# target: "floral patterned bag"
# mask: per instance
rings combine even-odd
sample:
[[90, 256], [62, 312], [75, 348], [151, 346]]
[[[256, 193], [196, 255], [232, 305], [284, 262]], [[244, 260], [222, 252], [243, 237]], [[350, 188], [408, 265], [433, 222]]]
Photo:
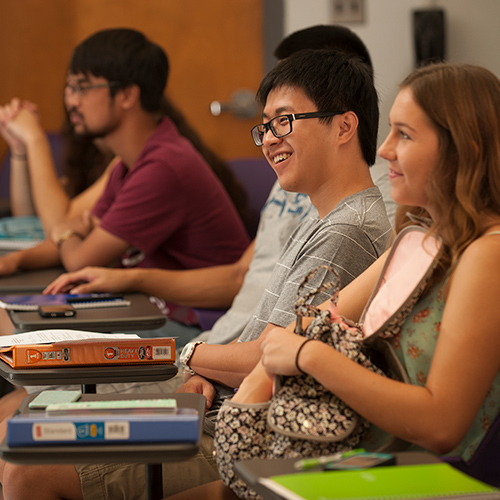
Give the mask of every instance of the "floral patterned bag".
[[[237, 460], [284, 458], [315, 457], [351, 449], [357, 446], [370, 425], [342, 401], [306, 373], [294, 376], [280, 376], [275, 378], [275, 391], [270, 402], [252, 405], [226, 401], [219, 412], [214, 443], [219, 472], [224, 482], [241, 498], [258, 498], [257, 494], [234, 474], [232, 464]], [[298, 298], [294, 308], [297, 315], [297, 333], [309, 339], [320, 340], [370, 370], [407, 382], [406, 373], [387, 340], [396, 335], [421, 295], [437, 263], [436, 255], [440, 245], [434, 238], [425, 238], [426, 230], [417, 226], [412, 226], [401, 233], [394, 243], [376, 287], [358, 325], [347, 321], [337, 314], [336, 302], [340, 285], [338, 281], [325, 284], [317, 289], [304, 293], [307, 284], [317, 269], [304, 279], [298, 290]], [[327, 290], [333, 291], [330, 309], [323, 311], [307, 303], [312, 296]], [[401, 272], [407, 278], [408, 247], [418, 256], [411, 258], [411, 266], [422, 271], [419, 276], [405, 280], [405, 288], [394, 291], [394, 284], [401, 281]], [[384, 372], [372, 362], [372, 353], [383, 352]], [[375, 309], [397, 307], [392, 314], [372, 314], [372, 304]], [[315, 317], [304, 332], [300, 326], [303, 316]]]

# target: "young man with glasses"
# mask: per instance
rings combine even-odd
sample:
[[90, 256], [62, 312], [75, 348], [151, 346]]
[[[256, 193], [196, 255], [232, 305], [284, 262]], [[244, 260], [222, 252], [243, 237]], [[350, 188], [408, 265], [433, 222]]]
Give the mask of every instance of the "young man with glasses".
[[[368, 168], [375, 158], [378, 123], [378, 99], [370, 74], [364, 64], [334, 51], [303, 51], [280, 63], [262, 82], [258, 96], [264, 106], [263, 123], [253, 134], [257, 144], [262, 144], [264, 155], [275, 170], [282, 188], [307, 194], [317, 208], [319, 217], [305, 219], [288, 240], [254, 316], [248, 324], [238, 342], [227, 345], [189, 344], [181, 359], [188, 379], [180, 391], [203, 393], [207, 398], [209, 411], [206, 418], [208, 432], [223, 399], [229, 397], [244, 377], [260, 359], [260, 342], [273, 325], [287, 326], [294, 318], [292, 307], [296, 299], [297, 287], [304, 276], [321, 264], [330, 264], [338, 271], [343, 287], [373, 262], [385, 249], [390, 227], [379, 190], [373, 186]], [[4, 491], [26, 491], [36, 485], [52, 498], [84, 498], [107, 498], [111, 492], [115, 498], [136, 498], [144, 491], [145, 482], [142, 465], [111, 465], [43, 467], [29, 468], [9, 465]], [[169, 494], [218, 478], [211, 450], [212, 440], [209, 434], [204, 434], [200, 454], [192, 460], [166, 464], [164, 468], [165, 485]], [[315, 287], [332, 279], [333, 275], [327, 270], [317, 274], [310, 286]], [[317, 296], [313, 302], [318, 303], [325, 300], [326, 296]], [[323, 113], [319, 119], [304, 113]]]
[[[245, 228], [226, 192], [209, 166], [186, 138], [182, 137], [170, 118], [162, 116], [162, 106], [169, 69], [168, 59], [162, 48], [148, 40], [142, 33], [128, 29], [102, 30], [85, 40], [75, 49], [70, 62], [65, 90], [65, 102], [75, 133], [100, 139], [121, 160], [112, 171], [106, 187], [89, 216], [54, 226], [44, 243], [32, 249], [15, 252], [0, 258], [0, 275], [11, 274], [18, 270], [34, 269], [62, 264], [68, 270], [76, 270], [88, 265], [112, 265], [117, 262], [123, 267], [190, 269], [231, 263], [238, 259], [250, 243]], [[35, 115], [22, 107], [1, 125], [22, 142], [32, 167], [32, 182], [38, 182], [36, 162], [51, 161], [48, 141]], [[167, 304], [169, 317], [188, 325], [197, 322], [192, 309], [174, 304]]]

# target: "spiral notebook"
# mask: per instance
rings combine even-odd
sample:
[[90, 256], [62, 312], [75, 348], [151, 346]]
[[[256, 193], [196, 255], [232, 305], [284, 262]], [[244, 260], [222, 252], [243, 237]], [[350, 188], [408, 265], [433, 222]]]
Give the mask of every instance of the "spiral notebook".
[[0, 295], [0, 307], [7, 310], [18, 311], [37, 311], [40, 306], [61, 305], [70, 305], [75, 309], [85, 309], [109, 307], [117, 307], [130, 306], [130, 302], [121, 296], [107, 293], [89, 293], [87, 294], [60, 294], [48, 295], [40, 294], [24, 295], [20, 294], [8, 295]]
[[39, 244], [44, 238], [44, 230], [37, 216], [25, 216], [23, 217], [5, 217], [0, 219], [0, 249], [5, 250], [15, 250], [29, 248]]
[[359, 470], [298, 473], [258, 479], [260, 483], [283, 499], [290, 500], [404, 500], [430, 499], [435, 500], [445, 499], [450, 500], [458, 499], [493, 500], [500, 500], [500, 491], [459, 471], [446, 463], [435, 463], [433, 464], [381, 467]]

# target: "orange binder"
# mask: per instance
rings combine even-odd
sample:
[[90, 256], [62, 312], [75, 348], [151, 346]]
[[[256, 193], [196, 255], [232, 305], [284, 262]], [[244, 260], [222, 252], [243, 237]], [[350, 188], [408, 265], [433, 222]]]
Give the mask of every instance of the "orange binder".
[[137, 338], [135, 339], [96, 339], [65, 341], [47, 344], [16, 345], [0, 349], [0, 358], [15, 369], [70, 367], [81, 366], [118, 365], [162, 364], [175, 362], [175, 338], [153, 338], [147, 339]]

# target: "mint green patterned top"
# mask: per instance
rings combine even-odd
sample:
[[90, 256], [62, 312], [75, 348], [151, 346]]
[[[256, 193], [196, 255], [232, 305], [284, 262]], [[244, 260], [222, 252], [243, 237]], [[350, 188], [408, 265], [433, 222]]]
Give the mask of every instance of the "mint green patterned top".
[[[416, 305], [412, 313], [403, 325], [401, 333], [392, 340], [393, 345], [399, 358], [405, 367], [412, 384], [425, 386], [435, 348], [437, 343], [444, 306], [444, 291], [447, 282], [447, 278], [431, 288], [427, 294]], [[454, 456], [460, 456], [465, 460], [470, 460], [489, 427], [493, 422], [500, 411], [500, 371], [496, 376], [484, 402], [477, 414], [468, 432], [460, 444], [447, 455]]]

